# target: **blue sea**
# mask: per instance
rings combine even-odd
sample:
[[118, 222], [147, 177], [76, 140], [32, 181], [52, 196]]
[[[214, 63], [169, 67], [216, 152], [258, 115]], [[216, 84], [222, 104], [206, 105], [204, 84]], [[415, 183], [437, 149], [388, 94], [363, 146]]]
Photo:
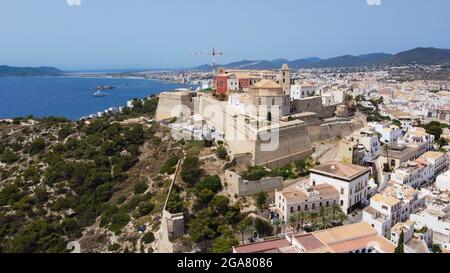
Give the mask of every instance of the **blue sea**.
[[[73, 120], [77, 120], [83, 116], [102, 111], [110, 107], [114, 107], [125, 106], [127, 101], [137, 98], [143, 98], [149, 95], [180, 88], [192, 87], [186, 85], [155, 80], [135, 79], [84, 78], [52, 77], [12, 77], [0, 78], [0, 119], [17, 117], [31, 115], [38, 117], [56, 116], [63, 117]], [[98, 85], [106, 85], [115, 87], [115, 89], [101, 92], [106, 92], [109, 96], [99, 97], [92, 96]]]

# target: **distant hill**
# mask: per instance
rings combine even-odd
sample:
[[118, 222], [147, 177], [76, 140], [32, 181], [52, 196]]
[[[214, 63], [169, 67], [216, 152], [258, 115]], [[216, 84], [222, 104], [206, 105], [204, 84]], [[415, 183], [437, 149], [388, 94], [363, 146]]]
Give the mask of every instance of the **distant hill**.
[[[352, 55], [347, 55], [326, 59], [322, 59], [315, 57], [289, 61], [285, 59], [278, 59], [270, 61], [264, 60], [245, 60], [217, 66], [222, 66], [227, 68], [250, 69], [279, 69], [283, 63], [288, 64], [290, 68], [314, 68], [337, 67], [354, 67], [363, 66], [386, 65], [410, 65], [414, 64], [425, 65], [450, 65], [450, 49], [424, 48], [417, 48], [407, 51], [401, 52], [397, 54], [375, 53], [356, 56]], [[196, 70], [212, 70], [212, 65], [203, 65], [192, 69]]]
[[407, 51], [401, 52], [389, 58], [383, 62], [388, 64], [395, 65], [408, 65], [412, 64], [431, 65], [450, 65], [450, 49], [425, 48], [421, 47], [423, 48], [418, 48]]
[[54, 67], [14, 67], [3, 65], [5, 66], [0, 66], [0, 77], [12, 77], [19, 76], [17, 77], [23, 76], [21, 77], [32, 76], [55, 76], [60, 75], [64, 72]]

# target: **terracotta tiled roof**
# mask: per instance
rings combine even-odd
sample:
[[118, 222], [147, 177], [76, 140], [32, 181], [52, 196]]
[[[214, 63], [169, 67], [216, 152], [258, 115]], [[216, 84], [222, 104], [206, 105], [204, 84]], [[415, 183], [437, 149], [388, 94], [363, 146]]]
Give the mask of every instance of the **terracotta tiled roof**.
[[319, 166], [310, 171], [313, 172], [328, 175], [350, 181], [358, 177], [363, 174], [367, 173], [370, 171], [368, 168], [357, 165], [351, 164], [346, 164], [339, 162], [331, 162], [326, 164]]

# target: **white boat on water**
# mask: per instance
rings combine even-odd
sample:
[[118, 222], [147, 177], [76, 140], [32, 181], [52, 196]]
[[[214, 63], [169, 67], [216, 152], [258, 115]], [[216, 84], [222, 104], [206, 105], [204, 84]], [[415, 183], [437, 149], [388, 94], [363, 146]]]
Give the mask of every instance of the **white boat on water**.
[[95, 97], [101, 97], [108, 96], [108, 94], [100, 91], [96, 91], [93, 95]]

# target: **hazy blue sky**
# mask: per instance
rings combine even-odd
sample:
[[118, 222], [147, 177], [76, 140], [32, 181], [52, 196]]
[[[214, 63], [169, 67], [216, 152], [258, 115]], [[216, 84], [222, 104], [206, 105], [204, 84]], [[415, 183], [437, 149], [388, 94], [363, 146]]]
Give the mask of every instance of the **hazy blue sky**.
[[222, 63], [244, 59], [268, 59], [283, 58], [294, 59], [313, 56], [330, 57], [346, 54], [360, 54], [376, 52], [386, 52], [393, 53], [420, 46], [450, 48], [450, 0], [382, 0], [380, 5], [369, 5], [367, 1], [375, 3], [381, 0], [184, 0], [81, 0], [81, 6], [69, 6], [66, 0], [0, 0], [0, 64], [23, 66], [51, 65], [66, 69], [147, 68], [184, 67], [209, 63], [209, 57], [192, 56], [190, 52], [207, 50], [213, 47], [223, 50], [226, 55], [218, 61]]

